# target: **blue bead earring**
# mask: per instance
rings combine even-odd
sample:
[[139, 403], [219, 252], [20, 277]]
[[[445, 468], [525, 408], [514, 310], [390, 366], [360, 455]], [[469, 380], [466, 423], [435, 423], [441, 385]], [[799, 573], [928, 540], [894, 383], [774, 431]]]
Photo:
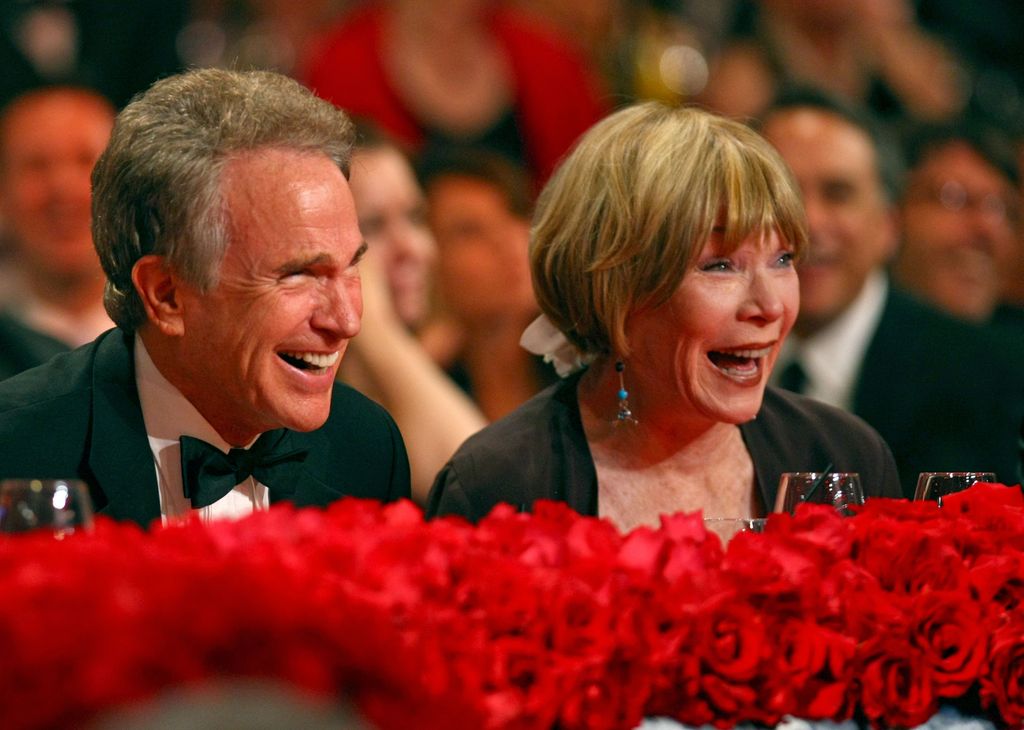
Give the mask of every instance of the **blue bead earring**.
[[625, 387], [624, 378], [625, 363], [619, 359], [615, 364], [615, 369], [618, 374], [619, 384], [619, 389], [617, 394], [618, 404], [618, 409], [615, 421], [612, 422], [615, 426], [626, 424], [634, 425], [638, 423], [631, 410], [629, 405], [628, 398], [629, 394]]

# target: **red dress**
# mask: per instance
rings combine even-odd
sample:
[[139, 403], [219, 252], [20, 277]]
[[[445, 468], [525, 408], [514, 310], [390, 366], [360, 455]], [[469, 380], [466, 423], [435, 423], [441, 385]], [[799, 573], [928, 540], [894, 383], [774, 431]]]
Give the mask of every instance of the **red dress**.
[[[600, 85], [581, 58], [550, 32], [505, 9], [495, 9], [490, 16], [491, 28], [506, 54], [512, 72], [514, 88], [514, 112], [529, 166], [538, 182], [545, 180], [578, 137], [609, 110], [607, 100], [599, 90]], [[314, 92], [355, 116], [371, 119], [402, 143], [414, 150], [424, 141], [424, 129], [403, 102], [389, 78], [382, 59], [382, 34], [386, 12], [380, 5], [372, 4], [350, 14], [328, 33], [318, 52], [306, 65], [304, 80]]]

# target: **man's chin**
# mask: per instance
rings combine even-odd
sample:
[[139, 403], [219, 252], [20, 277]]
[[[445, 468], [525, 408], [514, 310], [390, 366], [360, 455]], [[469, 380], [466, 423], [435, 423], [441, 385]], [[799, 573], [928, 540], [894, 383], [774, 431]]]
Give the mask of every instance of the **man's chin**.
[[321, 428], [326, 422], [330, 413], [330, 398], [323, 402], [312, 402], [308, 401], [291, 404], [287, 411], [278, 412], [280, 427], [299, 432], [309, 432]]

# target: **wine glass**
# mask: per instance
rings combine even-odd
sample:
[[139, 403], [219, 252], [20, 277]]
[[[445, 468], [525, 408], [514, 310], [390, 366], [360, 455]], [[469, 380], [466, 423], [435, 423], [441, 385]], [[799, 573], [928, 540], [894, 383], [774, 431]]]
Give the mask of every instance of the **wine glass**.
[[87, 487], [82, 481], [73, 479], [7, 479], [0, 482], [0, 532], [7, 533], [22, 532], [37, 529], [50, 529], [59, 540], [79, 529], [91, 530], [93, 523], [93, 510]]
[[919, 476], [915, 491], [914, 500], [927, 500], [936, 501], [941, 508], [944, 496], [965, 490], [977, 482], [985, 482], [992, 483], [996, 482], [996, 474], [989, 472], [922, 472]]
[[704, 525], [708, 532], [713, 532], [719, 536], [723, 545], [729, 542], [733, 537], [741, 532], [763, 532], [766, 524], [766, 519], [760, 518], [703, 518]]
[[831, 505], [843, 516], [853, 515], [852, 507], [864, 504], [865, 498], [858, 473], [842, 472], [788, 472], [781, 475], [775, 506], [775, 512], [784, 512], [792, 514], [798, 505], [805, 502], [810, 503]]

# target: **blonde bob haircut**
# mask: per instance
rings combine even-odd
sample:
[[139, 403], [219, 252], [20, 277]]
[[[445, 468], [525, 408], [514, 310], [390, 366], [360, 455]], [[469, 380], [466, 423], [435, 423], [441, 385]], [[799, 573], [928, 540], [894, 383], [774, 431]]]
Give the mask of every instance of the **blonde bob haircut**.
[[531, 237], [530, 258], [535, 293], [543, 313], [583, 354], [628, 356], [630, 350], [625, 331], [626, 318], [638, 309], [658, 306], [668, 300], [698, 256], [716, 225], [724, 225], [725, 253], [730, 253], [751, 235], [776, 231], [799, 258], [807, 247], [806, 222], [798, 190], [786, 166], [772, 146], [749, 127], [696, 108], [672, 108], [654, 101], [620, 109], [588, 130], [539, 196]]

